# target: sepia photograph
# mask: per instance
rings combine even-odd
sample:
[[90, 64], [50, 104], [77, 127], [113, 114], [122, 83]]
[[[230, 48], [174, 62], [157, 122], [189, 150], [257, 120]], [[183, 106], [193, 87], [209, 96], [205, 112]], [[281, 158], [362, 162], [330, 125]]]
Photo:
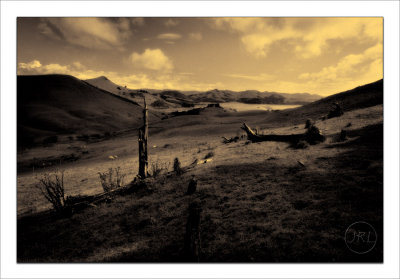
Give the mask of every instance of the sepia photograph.
[[383, 24], [383, 17], [17, 17], [17, 263], [373, 263], [383, 263]]
[[17, 26], [17, 262], [22, 263], [101, 263], [105, 262], [148, 263], [196, 262], [200, 263], [337, 262], [383, 262], [383, 17], [185, 17], [18, 17]]

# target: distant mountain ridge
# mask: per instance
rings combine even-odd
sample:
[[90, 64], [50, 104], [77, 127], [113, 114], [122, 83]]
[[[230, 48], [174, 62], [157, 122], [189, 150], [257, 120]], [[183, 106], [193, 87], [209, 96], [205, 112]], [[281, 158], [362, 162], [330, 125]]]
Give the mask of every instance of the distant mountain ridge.
[[[115, 94], [135, 97], [134, 94], [143, 93], [148, 93], [154, 96], [160, 97], [166, 101], [171, 101], [171, 103], [177, 104], [182, 102], [187, 103], [202, 103], [207, 102], [211, 103], [232, 102], [240, 102], [254, 104], [306, 104], [323, 98], [322, 96], [308, 93], [283, 93], [266, 91], [262, 92], [255, 90], [236, 91], [215, 89], [207, 91], [182, 91], [170, 89], [161, 90], [155, 89], [129, 89], [114, 83], [106, 77], [102, 76], [97, 78], [85, 80], [87, 82], [97, 87]], [[162, 97], [168, 95], [169, 100]], [[173, 97], [170, 92], [175, 92]]]

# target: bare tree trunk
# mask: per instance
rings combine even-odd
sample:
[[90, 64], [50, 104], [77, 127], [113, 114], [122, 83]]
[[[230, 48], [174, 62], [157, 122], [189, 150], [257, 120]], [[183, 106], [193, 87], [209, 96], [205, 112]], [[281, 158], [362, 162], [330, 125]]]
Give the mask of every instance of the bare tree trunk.
[[316, 144], [325, 141], [325, 137], [316, 126], [312, 125], [308, 128], [307, 132], [303, 134], [277, 135], [272, 134], [268, 135], [260, 135], [255, 132], [245, 123], [243, 123], [242, 129], [246, 132], [248, 139], [253, 142], [270, 141], [276, 141], [283, 142], [296, 143], [302, 140], [306, 141], [311, 144]]
[[145, 178], [147, 176], [148, 172], [148, 154], [147, 150], [148, 134], [148, 112], [147, 105], [145, 99], [144, 99], [143, 120], [144, 124], [143, 125], [139, 130], [139, 137], [138, 141], [139, 147], [139, 175], [141, 178]]

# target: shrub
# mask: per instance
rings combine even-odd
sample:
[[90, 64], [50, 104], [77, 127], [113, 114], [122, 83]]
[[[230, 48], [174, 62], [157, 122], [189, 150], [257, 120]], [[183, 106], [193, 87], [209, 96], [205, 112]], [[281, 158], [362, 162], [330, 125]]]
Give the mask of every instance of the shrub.
[[123, 184], [123, 180], [126, 174], [122, 174], [121, 171], [120, 167], [118, 167], [114, 169], [113, 168], [109, 168], [108, 172], [103, 172], [105, 173], [98, 172], [99, 176], [103, 190], [107, 193], [122, 186]]
[[156, 107], [168, 107], [167, 103], [165, 101], [161, 100], [158, 100], [154, 101], [152, 104], [151, 102], [151, 106]]
[[40, 190], [43, 196], [51, 203], [53, 207], [56, 212], [62, 212], [65, 207], [65, 203], [64, 180], [64, 172], [57, 171], [53, 174], [45, 173], [41, 179], [39, 179], [39, 184], [35, 186]]
[[208, 159], [213, 157], [214, 156], [214, 152], [209, 152], [205, 155], [204, 159]]
[[178, 175], [184, 174], [183, 173], [183, 169], [181, 168], [181, 164], [178, 158], [176, 158], [174, 159], [173, 168], [174, 172]]
[[150, 174], [152, 177], [156, 177], [160, 174], [165, 170], [168, 171], [169, 166], [165, 163], [162, 163], [158, 161], [151, 163], [151, 167]]

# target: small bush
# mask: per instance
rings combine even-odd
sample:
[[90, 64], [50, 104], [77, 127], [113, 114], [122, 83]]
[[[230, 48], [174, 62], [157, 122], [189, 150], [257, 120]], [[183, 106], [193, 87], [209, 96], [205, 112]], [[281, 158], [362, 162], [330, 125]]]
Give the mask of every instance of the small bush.
[[175, 158], [174, 160], [173, 169], [176, 174], [179, 175], [183, 174], [183, 169], [181, 168], [181, 164], [178, 158]]
[[121, 171], [120, 167], [118, 167], [114, 169], [113, 168], [109, 168], [108, 172], [103, 172], [105, 173], [98, 172], [99, 176], [103, 190], [107, 193], [122, 186], [125, 175], [121, 173]]
[[56, 212], [62, 212], [65, 207], [65, 203], [64, 180], [64, 172], [57, 171], [53, 174], [45, 173], [41, 179], [39, 179], [39, 184], [35, 186], [40, 190], [43, 196], [51, 203], [53, 207]]
[[156, 177], [161, 174], [164, 170], [167, 171], [168, 171], [169, 165], [165, 164], [167, 163], [162, 163], [158, 161], [151, 163], [150, 175], [153, 177]]
[[161, 100], [157, 100], [152, 103], [151, 104], [152, 107], [161, 107], [165, 108], [169, 106], [168, 105], [165, 101]]
[[204, 159], [208, 159], [213, 157], [214, 156], [214, 152], [209, 152], [205, 155]]

